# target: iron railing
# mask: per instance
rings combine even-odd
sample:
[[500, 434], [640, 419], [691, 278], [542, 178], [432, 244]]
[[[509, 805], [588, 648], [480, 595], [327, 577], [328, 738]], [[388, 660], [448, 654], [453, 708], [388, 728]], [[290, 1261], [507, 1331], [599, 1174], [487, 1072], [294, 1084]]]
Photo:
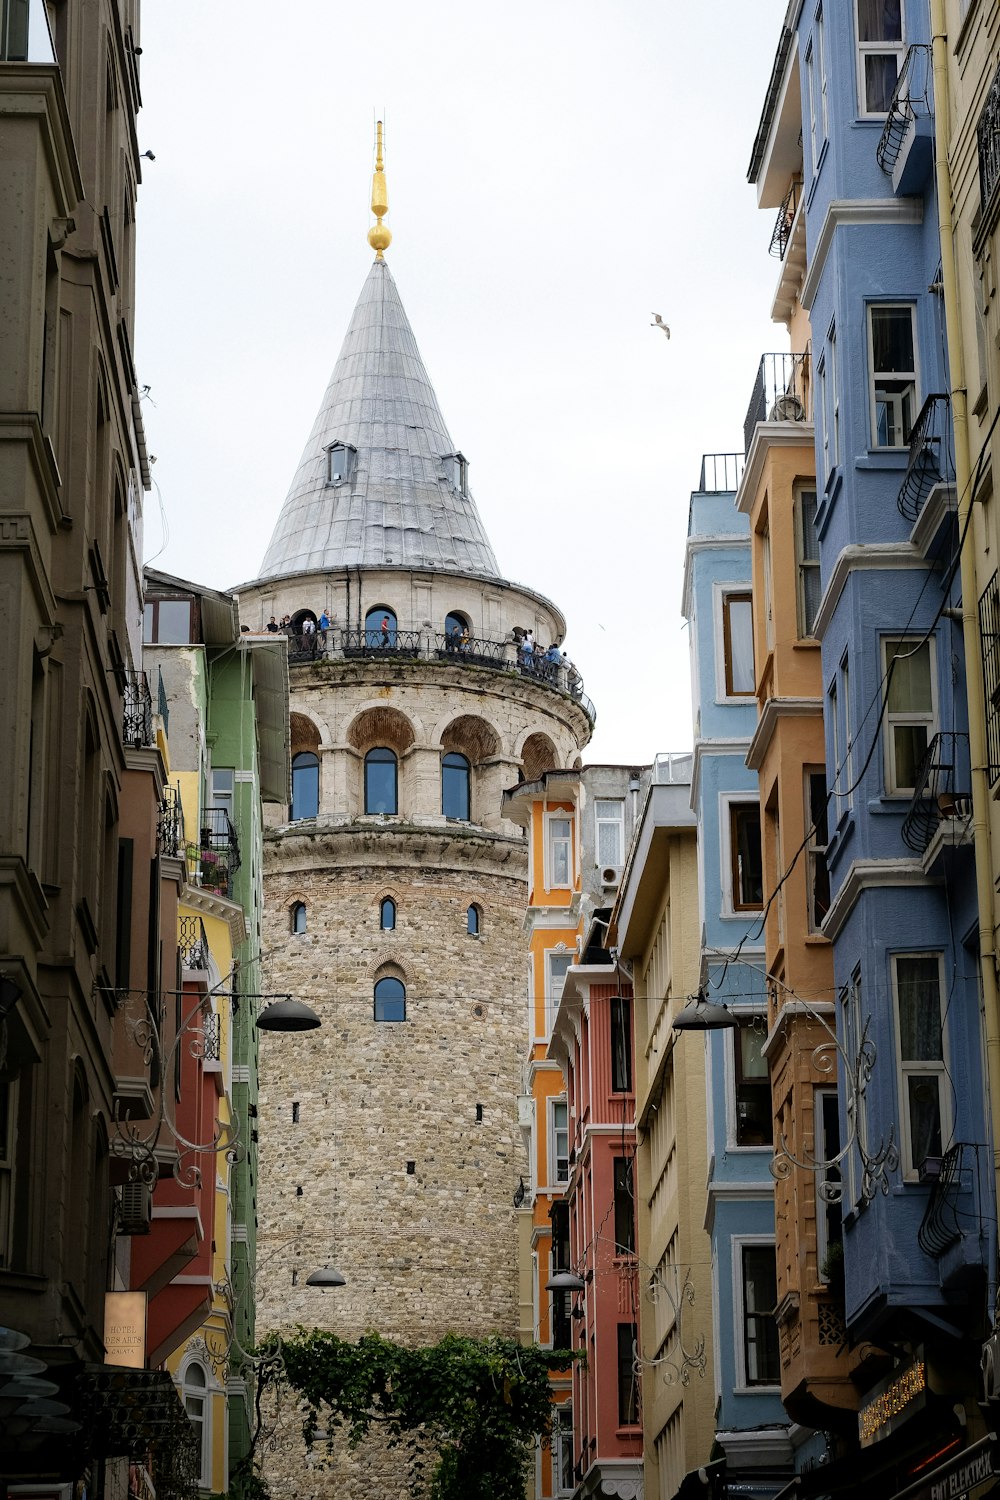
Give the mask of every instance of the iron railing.
[[159, 805], [158, 826], [158, 852], [162, 855], [178, 858], [184, 847], [184, 833], [183, 810], [179, 790], [168, 785], [164, 788], [163, 797]]
[[745, 453], [749, 451], [756, 427], [761, 422], [806, 422], [810, 415], [809, 389], [810, 373], [810, 356], [807, 352], [798, 354], [764, 354], [760, 361], [744, 425]]
[[978, 1236], [980, 1230], [979, 1217], [975, 1203], [978, 1174], [978, 1149], [974, 1144], [958, 1142], [951, 1146], [940, 1161], [940, 1170], [931, 1187], [923, 1219], [916, 1234], [920, 1248], [932, 1258], [939, 1259], [951, 1245], [959, 1242], [966, 1233]]
[[163, 724], [164, 735], [169, 737], [169, 704], [162, 676], [162, 672], [158, 667], [157, 712]]
[[932, 50], [930, 44], [913, 44], [908, 49], [891, 99], [884, 127], [876, 151], [877, 164], [887, 175], [891, 175], [897, 163], [908, 130], [915, 119], [933, 115], [932, 88]]
[[783, 260], [786, 253], [801, 195], [802, 183], [801, 179], [796, 178], [792, 182], [779, 210], [772, 234], [769, 250], [771, 255]]
[[1000, 778], [1000, 587], [998, 583], [998, 573], [994, 572], [980, 599], [978, 608], [984, 689], [987, 749], [987, 769], [991, 788]]
[[745, 453], [712, 453], [703, 455], [698, 489], [700, 493], [735, 493], [739, 488], [745, 465]]
[[152, 701], [145, 672], [132, 669], [124, 669], [123, 743], [133, 749], [152, 745]]
[[179, 946], [184, 967], [203, 971], [209, 968], [209, 948], [203, 920], [197, 916], [182, 916], [179, 920]]
[[912, 800], [903, 821], [901, 833], [906, 846], [918, 854], [923, 854], [929, 846], [940, 823], [947, 820], [968, 821], [971, 815], [971, 768], [968, 733], [950, 731], [937, 733], [931, 740], [917, 776]]
[[221, 1018], [219, 1014], [213, 1013], [204, 1019], [202, 1030], [203, 1030], [202, 1056], [203, 1060], [219, 1062], [221, 1058]]
[[216, 890], [220, 893], [230, 895], [233, 874], [240, 868], [241, 861], [238, 834], [225, 808], [205, 808], [202, 813], [200, 836], [200, 869], [202, 886]]
[[447, 662], [487, 666], [494, 668], [503, 668], [506, 664], [506, 650], [505, 643], [476, 637], [437, 633], [435, 639], [438, 658]]
[[414, 657], [419, 656], [421, 647], [421, 633], [417, 630], [401, 630], [393, 628], [384, 635], [379, 629], [346, 629], [341, 632], [342, 647], [345, 657], [392, 655]]
[[903, 517], [912, 523], [916, 521], [930, 492], [937, 482], [954, 480], [949, 417], [950, 400], [947, 394], [937, 393], [927, 397], [914, 423], [910, 436], [908, 464], [897, 499], [897, 506]]
[[977, 125], [977, 140], [982, 212], [985, 220], [987, 208], [1000, 181], [1000, 67], [993, 80]]

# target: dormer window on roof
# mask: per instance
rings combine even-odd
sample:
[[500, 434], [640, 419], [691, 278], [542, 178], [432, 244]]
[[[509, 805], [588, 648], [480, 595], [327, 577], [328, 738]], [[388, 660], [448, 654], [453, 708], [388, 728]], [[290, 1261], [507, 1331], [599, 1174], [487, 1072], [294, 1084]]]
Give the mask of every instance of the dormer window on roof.
[[452, 453], [444, 456], [445, 473], [455, 490], [464, 497], [468, 497], [468, 462], [460, 452]]
[[328, 462], [327, 483], [333, 485], [338, 485], [348, 481], [353, 476], [357, 455], [357, 450], [353, 445], [342, 443], [334, 443], [327, 448]]

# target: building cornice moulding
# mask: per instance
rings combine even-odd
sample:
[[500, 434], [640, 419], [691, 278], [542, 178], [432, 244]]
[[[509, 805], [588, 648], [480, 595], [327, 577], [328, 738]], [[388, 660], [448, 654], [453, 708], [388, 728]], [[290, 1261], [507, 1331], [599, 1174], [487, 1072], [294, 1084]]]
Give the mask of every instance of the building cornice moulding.
[[806, 311], [810, 312], [837, 229], [841, 227], [881, 224], [921, 224], [923, 220], [923, 202], [921, 198], [904, 197], [880, 199], [834, 200], [828, 206], [802, 286], [801, 303]]
[[756, 425], [737, 492], [735, 503], [738, 510], [749, 516], [758, 491], [766, 459], [771, 448], [801, 448], [813, 455], [812, 469], [815, 465], [815, 427], [813, 421], [773, 421], [767, 420]]
[[844, 548], [838, 556], [831, 571], [816, 615], [815, 626], [816, 637], [823, 639], [850, 574], [856, 571], [878, 571], [905, 570], [917, 568], [926, 569], [926, 563], [917, 548], [910, 542], [879, 544], [853, 544]]
[[746, 766], [752, 770], [760, 770], [780, 718], [822, 717], [823, 707], [821, 698], [775, 697], [766, 701], [746, 756]]
[[942, 884], [942, 880], [927, 877], [919, 860], [897, 860], [858, 860], [852, 863], [843, 882], [834, 896], [828, 913], [823, 923], [823, 934], [833, 940], [837, 938], [861, 895], [868, 890], [883, 888], [929, 887]]

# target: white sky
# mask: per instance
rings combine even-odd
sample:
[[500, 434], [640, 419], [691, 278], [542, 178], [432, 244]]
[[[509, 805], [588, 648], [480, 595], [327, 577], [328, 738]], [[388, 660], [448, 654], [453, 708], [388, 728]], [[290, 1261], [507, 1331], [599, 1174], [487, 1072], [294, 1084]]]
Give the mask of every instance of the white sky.
[[[759, 211], [745, 175], [787, 0], [511, 0], [488, 6], [463, 0], [381, 0], [376, 4], [297, 0], [283, 9], [259, 0], [143, 0], [140, 150], [153, 150], [139, 194], [136, 353], [150, 450], [170, 534], [164, 551], [155, 489], [147, 501], [146, 554], [160, 568], [217, 588], [254, 578], [317, 411], [367, 270], [374, 118], [384, 113], [392, 246], [386, 254], [453, 439], [470, 460], [470, 484], [504, 575], [552, 598], [568, 618], [567, 644], [599, 713], [587, 760], [637, 763], [692, 742], [687, 636], [679, 612], [689, 493], [698, 483], [702, 452], [736, 451], [760, 354], [789, 347], [784, 329], [768, 319], [779, 267], [767, 253], [775, 211]], [[654, 310], [672, 327], [671, 341], [649, 325]]]

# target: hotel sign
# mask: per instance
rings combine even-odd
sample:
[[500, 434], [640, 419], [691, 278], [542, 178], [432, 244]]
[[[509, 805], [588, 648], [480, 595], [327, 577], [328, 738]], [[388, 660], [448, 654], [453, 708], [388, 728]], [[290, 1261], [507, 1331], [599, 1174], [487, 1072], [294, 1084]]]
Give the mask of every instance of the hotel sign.
[[859, 1438], [861, 1447], [868, 1447], [886, 1437], [923, 1408], [926, 1403], [928, 1387], [926, 1362], [920, 1359], [876, 1386], [858, 1412]]
[[105, 1320], [104, 1339], [106, 1364], [143, 1369], [145, 1360], [147, 1298], [145, 1292], [126, 1291], [105, 1293]]

